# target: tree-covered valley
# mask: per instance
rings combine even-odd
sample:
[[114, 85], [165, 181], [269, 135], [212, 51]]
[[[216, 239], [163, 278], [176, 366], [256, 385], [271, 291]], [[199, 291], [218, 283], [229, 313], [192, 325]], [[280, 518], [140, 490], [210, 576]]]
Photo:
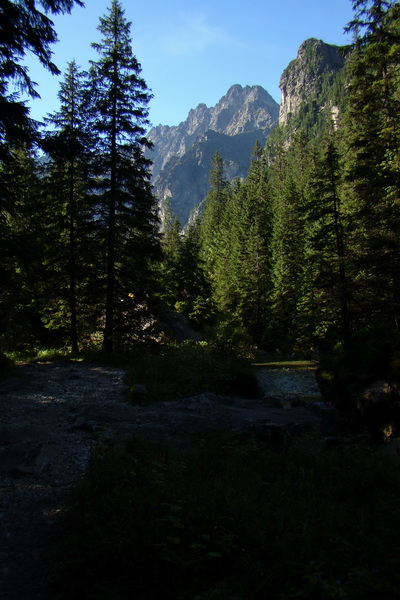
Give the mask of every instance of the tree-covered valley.
[[[137, 58], [122, 0], [111, 0], [107, 13], [99, 17], [100, 40], [91, 44], [96, 55], [86, 71], [71, 59], [60, 83], [58, 108], [41, 125], [32, 119], [22, 93], [34, 98], [37, 92], [24, 65], [25, 53], [32, 52], [49, 72], [58, 73], [50, 50], [57, 37], [50, 16], [71, 11], [80, 0], [41, 0], [36, 2], [5, 0], [0, 7], [0, 387], [18, 366], [34, 378], [34, 361], [47, 356], [54, 373], [60, 368], [66, 380], [90, 378], [90, 410], [80, 405], [79, 381], [65, 402], [56, 397], [62, 387], [57, 377], [47, 380], [45, 363], [37, 369], [56, 401], [63, 435], [80, 435], [77, 448], [90, 444], [88, 471], [70, 498], [49, 580], [51, 590], [37, 600], [74, 598], [83, 590], [87, 598], [102, 599], [240, 600], [310, 598], [357, 600], [396, 598], [399, 580], [398, 538], [400, 486], [398, 464], [400, 421], [400, 4], [392, 0], [352, 0], [354, 18], [345, 26], [353, 41], [344, 47], [333, 47], [315, 39], [305, 41], [281, 78], [282, 99], [279, 123], [269, 122], [243, 163], [250, 165], [246, 176], [231, 177], [239, 162], [223, 131], [203, 133], [185, 155], [170, 158], [171, 174], [185, 167], [196, 185], [193, 157], [200, 152], [209, 159], [208, 190], [186, 222], [180, 222], [167, 198], [158, 198], [152, 180], [149, 108], [152, 96]], [[152, 435], [168, 422], [161, 410], [183, 410], [209, 424], [207, 411], [223, 405], [239, 411], [250, 400], [277, 411], [311, 410], [321, 428], [304, 436], [290, 433], [272, 435], [269, 416], [252, 435], [225, 426], [187, 432], [171, 428], [164, 437]], [[317, 401], [305, 395], [286, 405], [259, 388], [255, 369], [296, 361], [315, 371], [320, 393]], [[120, 413], [112, 423], [112, 388], [96, 389], [98, 364], [118, 370]], [[24, 379], [23, 402], [39, 396], [40, 411], [51, 403]], [[132, 423], [142, 408], [145, 434], [123, 438]], [[39, 406], [29, 406], [23, 417], [40, 422]], [[89, 410], [108, 416], [107, 425], [89, 420]], [[0, 454], [4, 450], [1, 438], [17, 411], [0, 428]], [[209, 156], [208, 140], [221, 146]]]
[[[85, 73], [72, 60], [59, 89], [59, 108], [38, 131], [23, 103], [17, 101], [9, 86], [16, 82], [35, 94], [12, 46], [2, 45], [8, 68], [3, 70], [2, 157], [2, 251], [1, 346], [4, 351], [42, 346], [69, 347], [74, 351], [91, 344], [101, 344], [106, 351], [125, 349], [138, 340], [155, 334], [159, 308], [165, 305], [188, 316], [202, 332], [210, 325], [240, 330], [255, 347], [306, 354], [335, 342], [348, 343], [354, 334], [367, 327], [397, 330], [399, 318], [398, 175], [398, 5], [390, 2], [354, 2], [354, 21], [347, 26], [354, 35], [354, 45], [341, 49], [346, 66], [318, 82], [318, 91], [300, 101], [300, 107], [272, 132], [264, 148], [255, 144], [247, 177], [227, 182], [223, 155], [216, 151], [210, 165], [208, 196], [184, 230], [167, 206], [160, 221], [150, 182], [150, 163], [144, 156], [150, 94], [132, 49], [128, 25], [121, 4], [113, 2], [109, 14], [100, 19], [101, 43], [93, 44], [99, 56]], [[318, 56], [310, 43], [308, 69], [316, 71]], [[36, 50], [28, 30], [25, 38], [14, 42]], [[43, 40], [43, 52], [51, 43]]]

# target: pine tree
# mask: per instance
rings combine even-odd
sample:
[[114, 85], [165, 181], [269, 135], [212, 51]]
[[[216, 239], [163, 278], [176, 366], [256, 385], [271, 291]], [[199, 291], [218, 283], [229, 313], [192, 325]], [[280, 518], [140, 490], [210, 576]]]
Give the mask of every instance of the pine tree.
[[[52, 126], [43, 143], [50, 159], [46, 166], [47, 177], [43, 180], [47, 185], [47, 195], [48, 205], [52, 210], [48, 212], [47, 227], [47, 243], [49, 250], [49, 278], [52, 282], [51, 291], [54, 295], [56, 272], [59, 280], [58, 295], [48, 302], [49, 312], [55, 326], [56, 320], [54, 301], [57, 305], [59, 314], [69, 311], [69, 328], [72, 351], [77, 353], [79, 333], [78, 328], [82, 332], [85, 327], [83, 315], [87, 318], [89, 310], [88, 293], [90, 287], [98, 289], [93, 270], [87, 266], [96, 262], [94, 258], [95, 232], [96, 221], [92, 204], [94, 196], [90, 194], [91, 179], [90, 166], [92, 161], [91, 150], [92, 139], [88, 130], [85, 73], [81, 72], [73, 60], [68, 66], [59, 93], [60, 106], [59, 111], [49, 116], [46, 123]], [[96, 305], [95, 299], [91, 298], [90, 302]], [[54, 253], [55, 246], [59, 250]], [[58, 326], [65, 325], [61, 322]]]
[[10, 202], [8, 207], [2, 206], [0, 212], [0, 247], [2, 258], [0, 268], [1, 291], [0, 300], [0, 342], [2, 347], [9, 350], [17, 348], [24, 349], [43, 343], [46, 337], [44, 328], [40, 318], [42, 306], [43, 256], [42, 234], [43, 219], [40, 190], [40, 181], [36, 164], [36, 157], [32, 149], [24, 147], [14, 148], [12, 155], [7, 162], [0, 170], [0, 185], [8, 191]]
[[183, 237], [180, 252], [179, 268], [180, 278], [179, 303], [178, 306], [194, 323], [200, 325], [212, 318], [214, 310], [211, 298], [211, 290], [205, 274], [204, 265], [201, 256], [201, 226], [200, 219], [196, 218], [188, 226]]
[[201, 220], [201, 247], [202, 245], [201, 257], [204, 262], [205, 270], [207, 275], [212, 285], [216, 280], [216, 275], [214, 271], [217, 260], [220, 264], [224, 253], [223, 249], [224, 241], [222, 238], [224, 229], [221, 225], [223, 220], [226, 207], [230, 195], [229, 185], [226, 179], [223, 160], [219, 153], [215, 152], [212, 158], [212, 162], [209, 177], [210, 188], [204, 202], [204, 207]]
[[297, 307], [300, 338], [305, 346], [313, 346], [328, 335], [348, 343], [351, 331], [349, 300], [350, 296], [346, 249], [346, 226], [342, 197], [342, 163], [340, 159], [336, 138], [337, 134], [331, 125], [327, 130], [323, 139], [308, 150], [310, 161], [309, 181], [304, 214], [304, 263], [301, 296]]
[[219, 253], [215, 268], [214, 296], [217, 306], [223, 312], [228, 312], [245, 328], [255, 341], [260, 342], [265, 327], [266, 311], [270, 276], [269, 261], [270, 228], [271, 220], [269, 198], [267, 188], [266, 169], [260, 144], [256, 144], [248, 176], [244, 182], [237, 181], [233, 183], [231, 193], [226, 205], [220, 228], [220, 240], [224, 242], [223, 251]]
[[92, 44], [99, 55], [98, 60], [91, 63], [90, 75], [93, 101], [93, 126], [98, 135], [97, 143], [99, 186], [100, 193], [99, 202], [103, 213], [106, 232], [107, 255], [104, 348], [105, 352], [112, 352], [117, 328], [122, 332], [127, 315], [134, 312], [133, 303], [146, 302], [146, 278], [149, 274], [149, 261], [156, 251], [156, 240], [157, 222], [156, 208], [149, 181], [149, 161], [144, 158], [143, 149], [151, 146], [145, 136], [146, 127], [149, 123], [147, 105], [151, 98], [144, 79], [140, 77], [141, 67], [133, 53], [130, 35], [130, 24], [125, 19], [120, 0], [113, 0], [108, 14], [100, 19], [99, 31], [103, 35], [101, 42]]
[[161, 293], [161, 297], [169, 306], [173, 308], [178, 299], [180, 283], [180, 273], [179, 266], [182, 243], [181, 232], [181, 226], [178, 218], [173, 216], [169, 203], [164, 208], [163, 230], [161, 243], [162, 259], [159, 266], [160, 272], [160, 277], [163, 289]]
[[[51, 20], [46, 13], [56, 14], [61, 13], [69, 13], [75, 4], [83, 6], [83, 2], [79, 0], [40, 0], [36, 4], [41, 4], [45, 12], [41, 12], [35, 5], [35, 1], [25, 0], [17, 2], [10, 0], [2, 0], [0, 8], [0, 160], [4, 160], [8, 155], [10, 148], [7, 144], [18, 142], [27, 142], [33, 135], [36, 129], [35, 124], [29, 117], [29, 110], [19, 98], [19, 91], [26, 92], [30, 97], [34, 98], [39, 96], [25, 66], [21, 64], [25, 55], [29, 52], [37, 56], [42, 65], [52, 73], [58, 74], [59, 70], [51, 59], [51, 45], [58, 40]], [[10, 90], [10, 82], [16, 88], [16, 92]]]
[[400, 251], [398, 241], [400, 234], [400, 104], [399, 92], [400, 74], [400, 8], [398, 3], [385, 0], [358, 0], [353, 3], [355, 17], [347, 29], [355, 34], [353, 50], [349, 63], [349, 77], [347, 109], [344, 121], [344, 137], [347, 148], [346, 165], [348, 186], [346, 206], [357, 233], [351, 249], [358, 272], [356, 293], [358, 298], [363, 300], [363, 313], [372, 321], [392, 320], [396, 327], [400, 327]]
[[307, 175], [307, 155], [305, 149], [306, 140], [300, 132], [289, 148], [285, 148], [281, 140], [277, 139], [272, 150], [274, 157], [273, 162], [269, 169], [270, 177], [269, 185], [272, 205], [271, 270], [272, 290], [270, 298], [271, 306], [271, 317], [265, 339], [273, 346], [288, 350], [293, 348], [297, 335], [296, 307], [300, 298], [304, 263], [304, 224], [303, 220]]

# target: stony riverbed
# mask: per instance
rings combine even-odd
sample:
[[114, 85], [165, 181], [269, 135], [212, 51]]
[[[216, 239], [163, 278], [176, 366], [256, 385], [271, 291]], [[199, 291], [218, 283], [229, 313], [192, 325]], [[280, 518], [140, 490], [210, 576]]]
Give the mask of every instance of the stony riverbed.
[[165, 439], [172, 444], [189, 444], [209, 432], [227, 432], [240, 437], [253, 434], [282, 438], [319, 425], [321, 416], [303, 406], [294, 406], [296, 398], [318, 395], [313, 370], [257, 370], [257, 377], [265, 397], [251, 400], [205, 394], [178, 402], [170, 402], [142, 407], [129, 405], [125, 400], [124, 370], [93, 364], [59, 362], [20, 365], [15, 376], [0, 385], [0, 600], [50, 600], [46, 591], [46, 583], [53, 570], [53, 559], [48, 552], [51, 539], [58, 534], [61, 518], [67, 508], [70, 490], [83, 475], [88, 465], [93, 444], [102, 443], [113, 444], [134, 434]]

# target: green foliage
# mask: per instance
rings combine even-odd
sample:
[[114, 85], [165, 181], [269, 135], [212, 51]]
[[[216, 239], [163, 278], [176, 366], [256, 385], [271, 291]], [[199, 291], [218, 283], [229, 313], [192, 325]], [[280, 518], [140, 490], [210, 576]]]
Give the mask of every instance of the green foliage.
[[82, 0], [42, 0], [36, 3], [44, 8], [45, 14], [32, 2], [16, 2], [9, 0], [3, 0], [1, 5], [2, 33], [0, 41], [0, 52], [2, 64], [0, 79], [0, 160], [7, 159], [12, 153], [12, 147], [15, 143], [28, 142], [34, 137], [37, 125], [29, 116], [29, 111], [24, 102], [20, 100], [20, 94], [9, 89], [9, 84], [13, 83], [15, 88], [25, 92], [32, 98], [39, 97], [35, 84], [30, 77], [28, 68], [22, 64], [26, 54], [32, 53], [37, 57], [41, 64], [53, 74], [60, 73], [57, 67], [51, 60], [52, 56], [51, 45], [57, 41], [57, 35], [53, 23], [47, 14], [69, 13], [75, 4], [82, 6]]
[[134, 334], [138, 323], [144, 320], [149, 298], [153, 287], [153, 263], [159, 253], [158, 222], [156, 200], [152, 194], [149, 169], [150, 163], [144, 156], [144, 149], [152, 146], [145, 136], [149, 123], [147, 106], [152, 97], [141, 74], [141, 67], [133, 53], [130, 32], [131, 24], [127, 21], [120, 0], [113, 0], [106, 15], [100, 18], [99, 29], [102, 37], [100, 43], [91, 44], [98, 54], [97, 61], [92, 61], [89, 75], [90, 83], [92, 127], [96, 133], [95, 158], [95, 171], [98, 177], [94, 184], [98, 193], [98, 214], [102, 230], [100, 242], [106, 250], [106, 258], [104, 267], [105, 293], [104, 349], [111, 354], [117, 342], [120, 346]]
[[[354, 43], [340, 53], [313, 39], [302, 46], [306, 77], [314, 82], [296, 115], [292, 115], [288, 126], [276, 128], [264, 149], [256, 144], [247, 178], [228, 184], [222, 156], [216, 152], [211, 161], [210, 187], [199, 217], [183, 232], [171, 213], [163, 231], [161, 264], [156, 198], [151, 193], [149, 162], [142, 152], [151, 145], [145, 136], [149, 123], [147, 106], [151, 97], [131, 47], [130, 28], [119, 0], [113, 0], [106, 15], [100, 19], [101, 42], [92, 45], [99, 55], [85, 75], [71, 62], [60, 88], [60, 110], [49, 119], [55, 130], [46, 134], [43, 147], [47, 154], [39, 177], [37, 160], [15, 129], [22, 118], [29, 133], [26, 110], [6, 92], [9, 80], [21, 81], [32, 96], [36, 92], [20, 64], [26, 51], [32, 50], [49, 70], [57, 70], [50, 60], [49, 47], [56, 37], [51, 23], [35, 9], [5, 1], [3, 18], [16, 36], [7, 46], [0, 44], [11, 70], [0, 82], [0, 101], [12, 102], [1, 118], [9, 119], [0, 137], [0, 153], [7, 142], [7, 160], [0, 164], [0, 182], [3, 193], [0, 220], [1, 279], [4, 287], [0, 302], [0, 340], [4, 349], [65, 345], [68, 338], [74, 351], [104, 330], [104, 349], [122, 351], [130, 348], [150, 332], [155, 299], [183, 313], [200, 327], [217, 325], [211, 345], [217, 351], [246, 353], [251, 344], [308, 354], [315, 345], [350, 339], [352, 331], [370, 325], [400, 328], [400, 172], [399, 168], [400, 128], [400, 5], [390, 0], [354, 0], [354, 17], [347, 30], [354, 33]], [[71, 10], [74, 0], [38, 2], [53, 14]], [[31, 36], [36, 32], [45, 34], [42, 43]], [[28, 23], [30, 13], [39, 20]]]
[[[76, 352], [83, 337], [95, 328], [100, 309], [102, 287], [99, 266], [104, 260], [103, 253], [98, 250], [98, 229], [95, 216], [96, 200], [91, 191], [91, 154], [94, 137], [88, 130], [88, 107], [85, 77], [73, 60], [68, 66], [59, 91], [60, 109], [48, 117], [47, 123], [52, 125], [52, 131], [47, 133], [43, 144], [48, 156], [43, 183], [44, 204], [47, 216], [44, 232], [45, 248], [43, 259], [46, 283], [42, 286], [46, 300], [42, 318], [48, 329], [67, 331], [72, 350]], [[96, 288], [96, 297], [90, 291]]]
[[209, 301], [210, 287], [205, 277], [203, 261], [200, 256], [200, 222], [196, 218], [183, 232], [177, 218], [172, 215], [168, 204], [165, 209], [161, 242], [162, 258], [157, 268], [160, 278], [160, 298], [171, 308], [184, 314], [195, 324], [204, 324], [211, 316], [213, 311]]
[[117, 452], [105, 453], [101, 447], [94, 453], [89, 473], [75, 495], [68, 528], [69, 539], [63, 555], [64, 568], [62, 589], [66, 598], [74, 598], [78, 592], [89, 599], [132, 598], [132, 589], [137, 600], [184, 600], [270, 598], [278, 599], [308, 598], [359, 600], [366, 598], [396, 597], [399, 583], [398, 529], [400, 525], [400, 474], [398, 460], [374, 454], [362, 447], [325, 451], [313, 441], [303, 441], [286, 450], [270, 450], [253, 441], [238, 446], [222, 436], [204, 440], [200, 449], [184, 452], [134, 439]]
[[[257, 396], [259, 392], [254, 374], [251, 374], [249, 363], [241, 358], [232, 355], [231, 339], [227, 344], [215, 343], [194, 342], [188, 341], [180, 344], [156, 346], [139, 349], [138, 353], [134, 356], [128, 369], [127, 379], [133, 401], [136, 400], [135, 390], [137, 384], [145, 385], [148, 392], [143, 400], [151, 403], [161, 401], [178, 400], [206, 392], [251, 397]], [[228, 343], [230, 353], [226, 352]]]
[[355, 18], [347, 28], [355, 34], [354, 46], [348, 62], [349, 81], [346, 107], [342, 130], [345, 152], [347, 211], [357, 235], [352, 235], [350, 248], [354, 269], [353, 277], [358, 298], [364, 313], [357, 318], [365, 323], [366, 315], [375, 322], [386, 322], [390, 319], [395, 327], [399, 327], [400, 311], [399, 267], [400, 259], [398, 246], [400, 194], [399, 164], [400, 100], [398, 93], [400, 72], [400, 16], [398, 3], [388, 2], [381, 0], [360, 0], [354, 2]]

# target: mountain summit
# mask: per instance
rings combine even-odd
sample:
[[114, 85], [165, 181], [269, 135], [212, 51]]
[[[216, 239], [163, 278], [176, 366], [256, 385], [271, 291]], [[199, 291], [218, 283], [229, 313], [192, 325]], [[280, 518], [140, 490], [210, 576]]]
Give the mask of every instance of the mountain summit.
[[301, 110], [315, 113], [317, 114], [328, 99], [330, 89], [334, 83], [337, 75], [344, 67], [345, 59], [343, 48], [325, 43], [320, 39], [310, 38], [301, 44], [298, 50], [297, 56], [284, 71], [280, 79], [281, 99], [279, 119], [279, 125], [286, 125], [298, 115]]
[[345, 62], [342, 48], [327, 44], [320, 40], [312, 38], [302, 43], [295, 58], [284, 71], [280, 80], [280, 86], [282, 94], [280, 107], [265, 89], [260, 86], [249, 86], [233, 85], [214, 107], [209, 108], [204, 104], [200, 104], [194, 109], [190, 110], [186, 120], [173, 127], [160, 125], [150, 130], [147, 138], [154, 143], [154, 151], [149, 151], [145, 154], [153, 161], [152, 182], [161, 207], [169, 200], [172, 211], [179, 219], [182, 225], [186, 224], [194, 208], [199, 205], [206, 195], [209, 187], [208, 178], [213, 154], [218, 151], [224, 161], [226, 178], [230, 181], [236, 177], [246, 177], [251, 159], [252, 149], [257, 141], [264, 147], [267, 136], [278, 123], [294, 131], [299, 127], [301, 121], [312, 128], [318, 120], [322, 110], [329, 108], [333, 116], [339, 109], [336, 102], [341, 87], [337, 82]]
[[257, 140], [263, 146], [267, 136], [277, 123], [279, 115], [279, 106], [266, 90], [259, 86], [243, 86], [236, 84], [231, 87], [215, 106], [208, 108], [204, 103], [189, 111], [188, 118], [177, 126], [166, 126], [160, 125], [151, 129], [147, 137], [154, 145], [154, 150], [146, 154], [153, 162], [153, 183], [155, 192], [161, 203], [169, 200], [173, 213], [177, 215], [182, 224], [186, 223], [193, 208], [201, 202], [207, 193], [208, 185], [208, 174], [211, 167], [211, 159], [216, 150], [220, 153], [225, 162], [227, 179], [232, 180], [235, 176], [245, 177], [250, 163], [251, 150]]

